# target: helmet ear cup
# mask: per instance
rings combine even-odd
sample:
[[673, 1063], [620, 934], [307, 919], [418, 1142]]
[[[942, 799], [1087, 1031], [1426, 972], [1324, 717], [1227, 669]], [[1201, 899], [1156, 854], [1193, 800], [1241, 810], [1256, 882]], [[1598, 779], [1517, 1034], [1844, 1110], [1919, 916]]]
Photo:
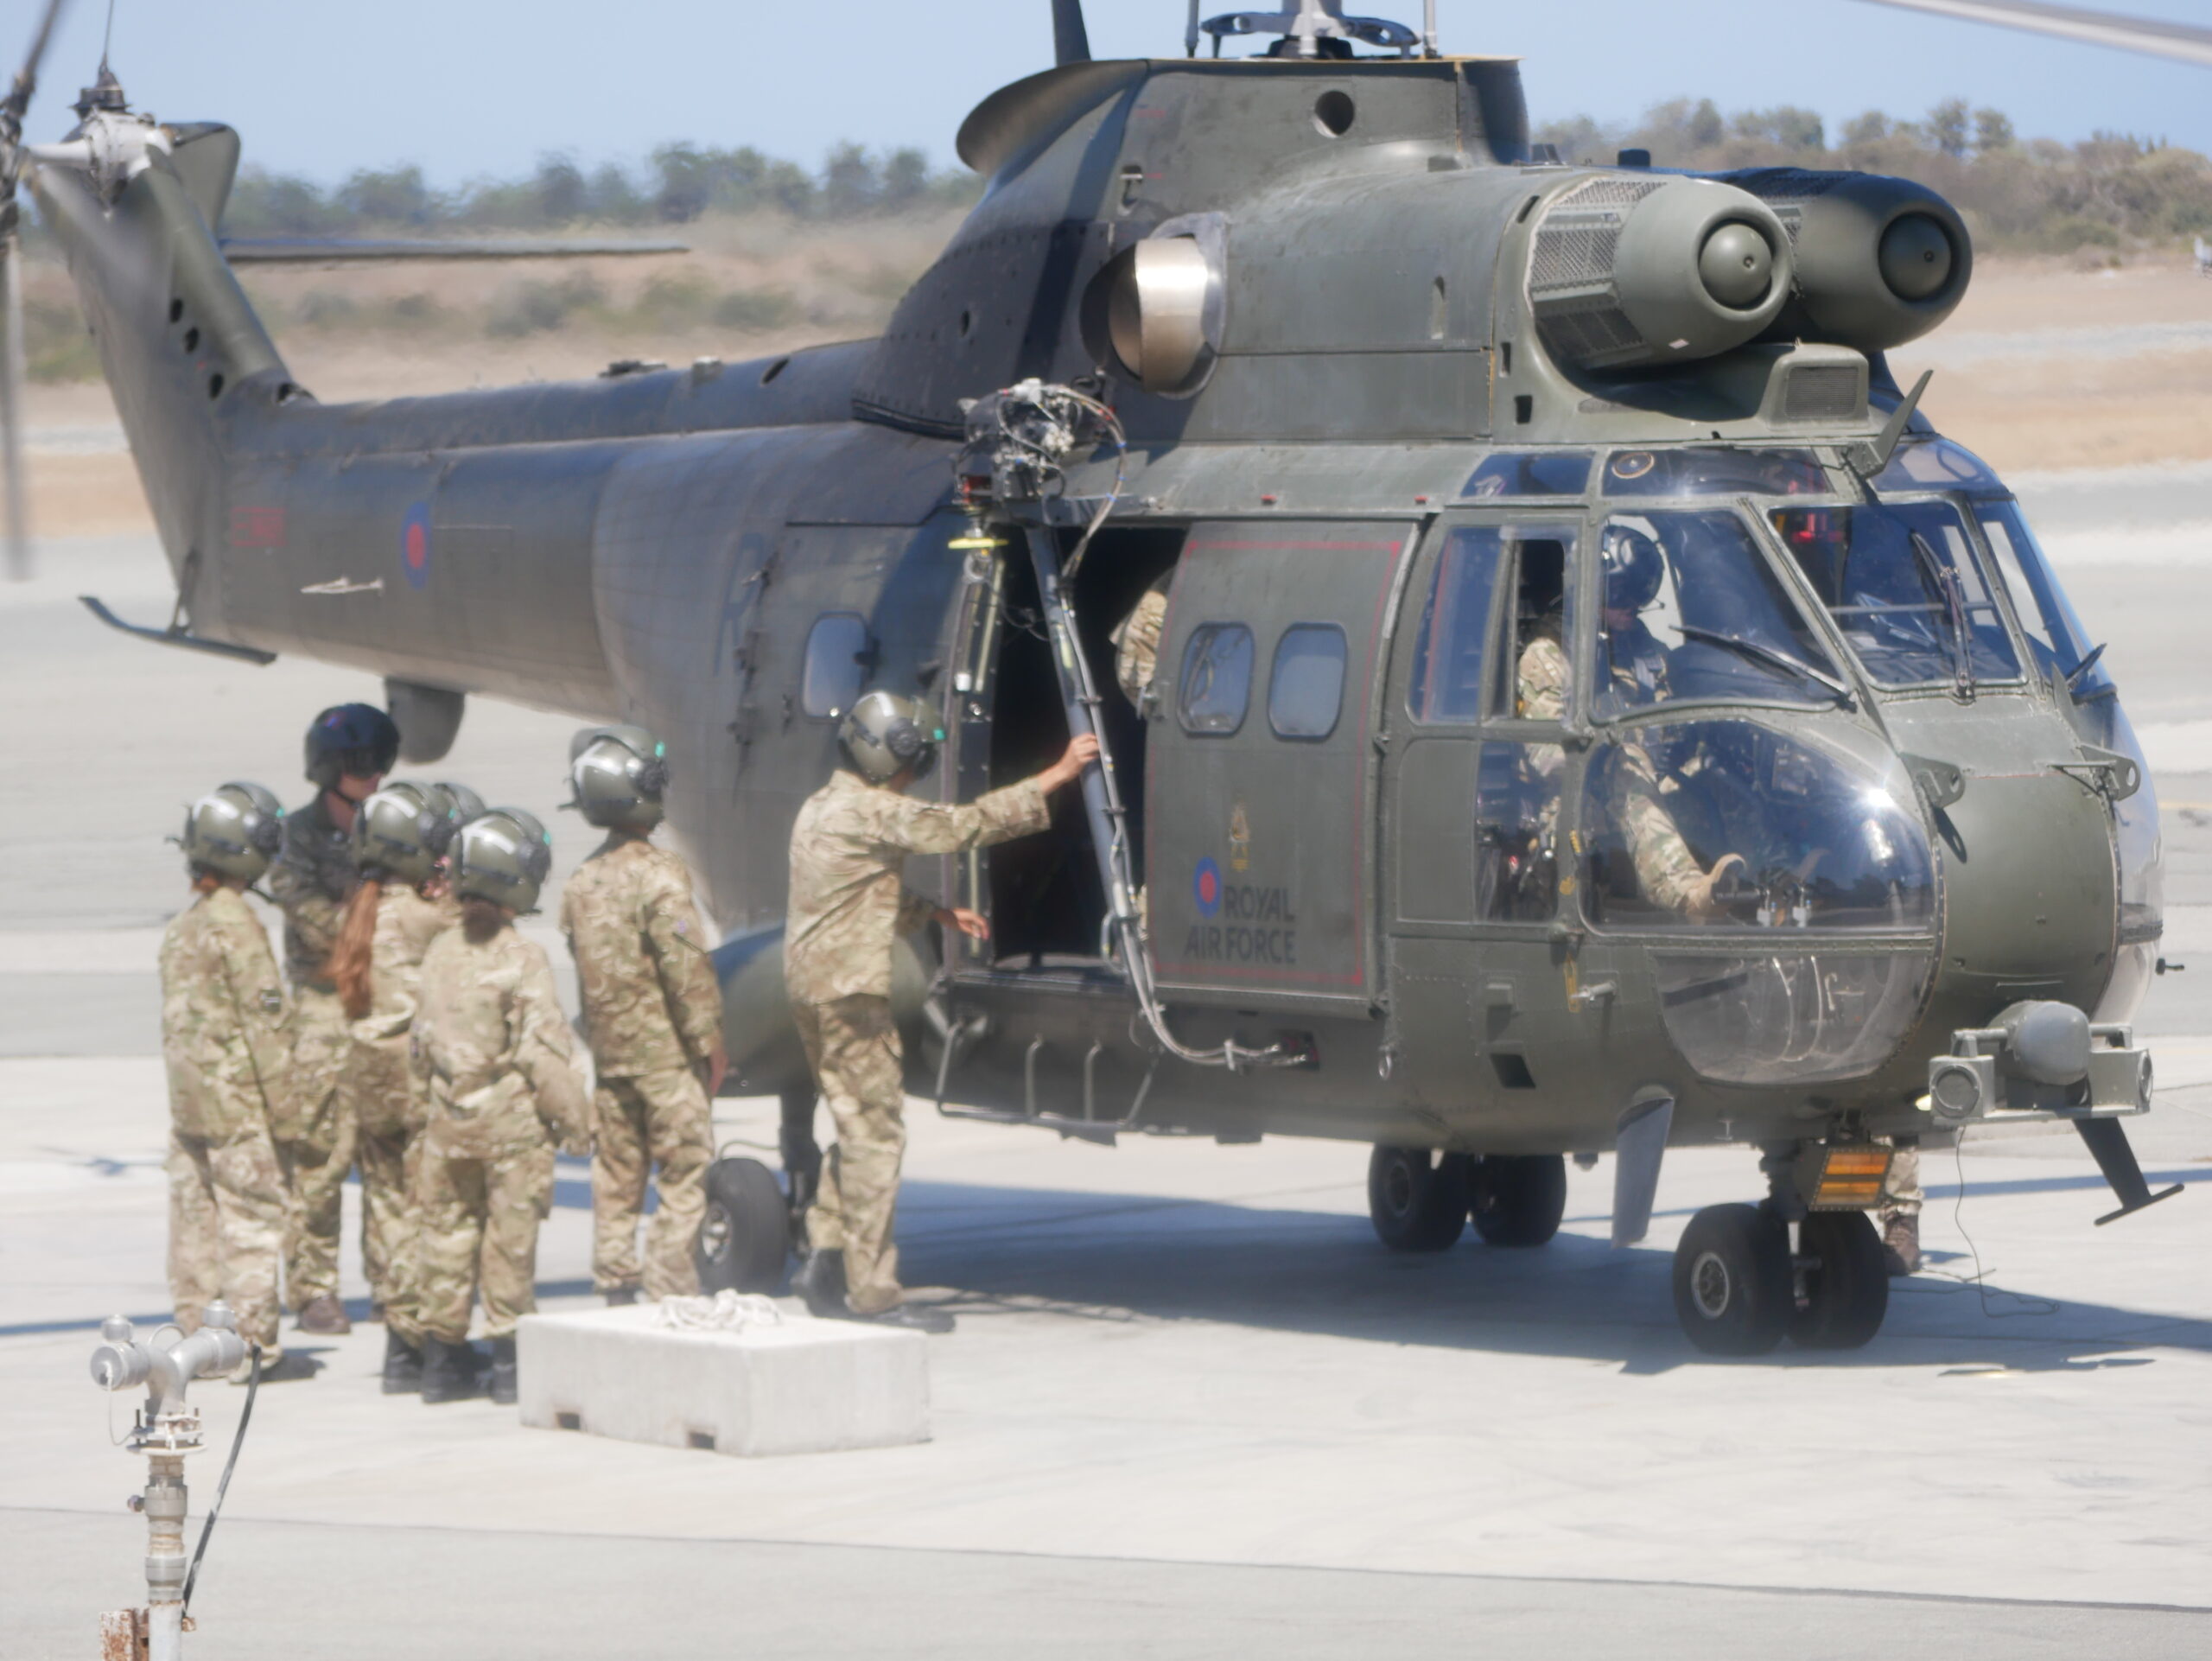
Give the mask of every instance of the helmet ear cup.
[[251, 845], [257, 853], [272, 859], [282, 850], [283, 833], [280, 821], [263, 817], [254, 824], [250, 834]]
[[639, 792], [646, 797], [658, 798], [665, 793], [671, 780], [670, 767], [664, 759], [656, 758], [642, 764], [636, 771], [633, 780]]

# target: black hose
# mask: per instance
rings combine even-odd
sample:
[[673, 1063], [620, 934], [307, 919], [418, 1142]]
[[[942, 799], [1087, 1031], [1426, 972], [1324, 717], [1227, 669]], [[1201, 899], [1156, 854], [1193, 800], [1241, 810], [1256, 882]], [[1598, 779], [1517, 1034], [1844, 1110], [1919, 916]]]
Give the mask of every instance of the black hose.
[[261, 1376], [262, 1348], [257, 1344], [251, 1348], [251, 1366], [247, 1393], [232, 1448], [190, 1565], [182, 1594], [182, 1608], [188, 1610], [200, 1568], [221, 1508], [250, 1422]]

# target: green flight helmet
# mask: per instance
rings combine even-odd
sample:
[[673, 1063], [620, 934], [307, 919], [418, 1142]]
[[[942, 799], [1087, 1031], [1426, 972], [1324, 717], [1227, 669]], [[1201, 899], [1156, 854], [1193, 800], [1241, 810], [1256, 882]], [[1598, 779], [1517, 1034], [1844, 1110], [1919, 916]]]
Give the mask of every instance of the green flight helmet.
[[437, 782], [430, 787], [443, 795], [450, 823], [454, 829], [471, 819], [481, 816], [486, 810], [486, 805], [481, 796], [466, 785], [448, 780]]
[[841, 724], [838, 739], [853, 767], [871, 784], [884, 785], [910, 767], [916, 780], [932, 771], [944, 733], [931, 709], [919, 700], [878, 690], [860, 698]]
[[249, 883], [259, 880], [282, 847], [283, 810], [272, 792], [256, 783], [235, 782], [226, 784], [188, 806], [182, 833], [176, 838], [194, 873], [205, 870]]
[[671, 777], [664, 746], [642, 728], [632, 725], [588, 728], [576, 734], [571, 744], [569, 772], [574, 797], [567, 805], [579, 811], [589, 824], [603, 828], [649, 832], [664, 817], [664, 799]]
[[457, 898], [484, 900], [520, 913], [534, 910], [551, 864], [550, 838], [541, 821], [524, 809], [494, 808], [463, 824], [454, 838], [451, 859], [451, 890]]
[[401, 782], [384, 786], [359, 805], [350, 837], [356, 862], [364, 875], [417, 885], [432, 878], [455, 827], [451, 824], [449, 800], [437, 786]]

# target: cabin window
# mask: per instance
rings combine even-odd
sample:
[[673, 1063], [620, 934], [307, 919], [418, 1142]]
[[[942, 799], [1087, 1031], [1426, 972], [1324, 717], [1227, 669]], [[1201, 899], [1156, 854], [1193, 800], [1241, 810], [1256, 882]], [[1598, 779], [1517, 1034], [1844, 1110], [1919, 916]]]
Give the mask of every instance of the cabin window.
[[836, 718], [850, 710], [858, 698], [873, 658], [866, 621], [855, 613], [833, 613], [818, 618], [809, 635], [803, 664], [801, 706], [806, 716], [821, 718]]
[[1343, 628], [1332, 624], [1298, 624], [1286, 629], [1277, 646], [1271, 671], [1268, 706], [1270, 725], [1277, 736], [1292, 739], [1325, 740], [1335, 729], [1341, 709], [1346, 661], [1346, 642]]
[[1178, 690], [1179, 714], [1183, 729], [1192, 735], [1229, 735], [1240, 729], [1248, 709], [1255, 654], [1254, 639], [1249, 627], [1236, 623], [1207, 623], [1195, 629], [1185, 648]]
[[1498, 572], [1504, 548], [1504, 531], [1488, 526], [1454, 530], [1438, 557], [1415, 640], [1408, 702], [1413, 717], [1422, 722], [1471, 722], [1479, 717], [1484, 671]]
[[1758, 449], [1700, 446], [1670, 449], [1617, 451], [1605, 469], [1604, 495], [1610, 497], [1788, 496], [1832, 493], [1824, 468], [1810, 449]]

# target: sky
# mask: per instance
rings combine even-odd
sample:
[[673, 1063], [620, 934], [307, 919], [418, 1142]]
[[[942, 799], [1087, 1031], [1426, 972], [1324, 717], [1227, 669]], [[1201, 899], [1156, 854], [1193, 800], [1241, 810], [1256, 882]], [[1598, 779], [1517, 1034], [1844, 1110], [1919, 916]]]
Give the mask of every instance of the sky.
[[[563, 150], [586, 162], [636, 160], [671, 139], [757, 149], [812, 163], [843, 139], [876, 149], [915, 145], [950, 166], [960, 119], [992, 89], [1051, 64], [1050, 0], [657, 0], [620, 6], [603, 0], [116, 0], [113, 65], [137, 105], [166, 119], [220, 118], [241, 130], [249, 162], [333, 183], [357, 169], [414, 162], [439, 186], [526, 173], [542, 154]], [[2101, 130], [2127, 131], [2212, 152], [2212, 71], [1844, 0], [1566, 0], [1507, 6], [1480, 0], [1439, 0], [1440, 33], [1446, 52], [1521, 55], [1532, 116], [1624, 121], [1671, 97], [1712, 98], [1725, 111], [1787, 103], [1818, 109], [1831, 127], [1870, 107], [1910, 117], [1952, 95], [2005, 110], [2023, 134], [2076, 140]], [[74, 88], [90, 80], [99, 54], [104, 0], [76, 0], [51, 51], [29, 127], [35, 141], [60, 136]], [[1180, 55], [1185, 0], [1088, 0], [1095, 56]], [[11, 65], [31, 31], [39, 0], [0, 0], [0, 60]], [[2212, 26], [2212, 0], [2128, 0], [2111, 9]], [[1363, 0], [1368, 10], [1420, 25], [1420, 0]]]

